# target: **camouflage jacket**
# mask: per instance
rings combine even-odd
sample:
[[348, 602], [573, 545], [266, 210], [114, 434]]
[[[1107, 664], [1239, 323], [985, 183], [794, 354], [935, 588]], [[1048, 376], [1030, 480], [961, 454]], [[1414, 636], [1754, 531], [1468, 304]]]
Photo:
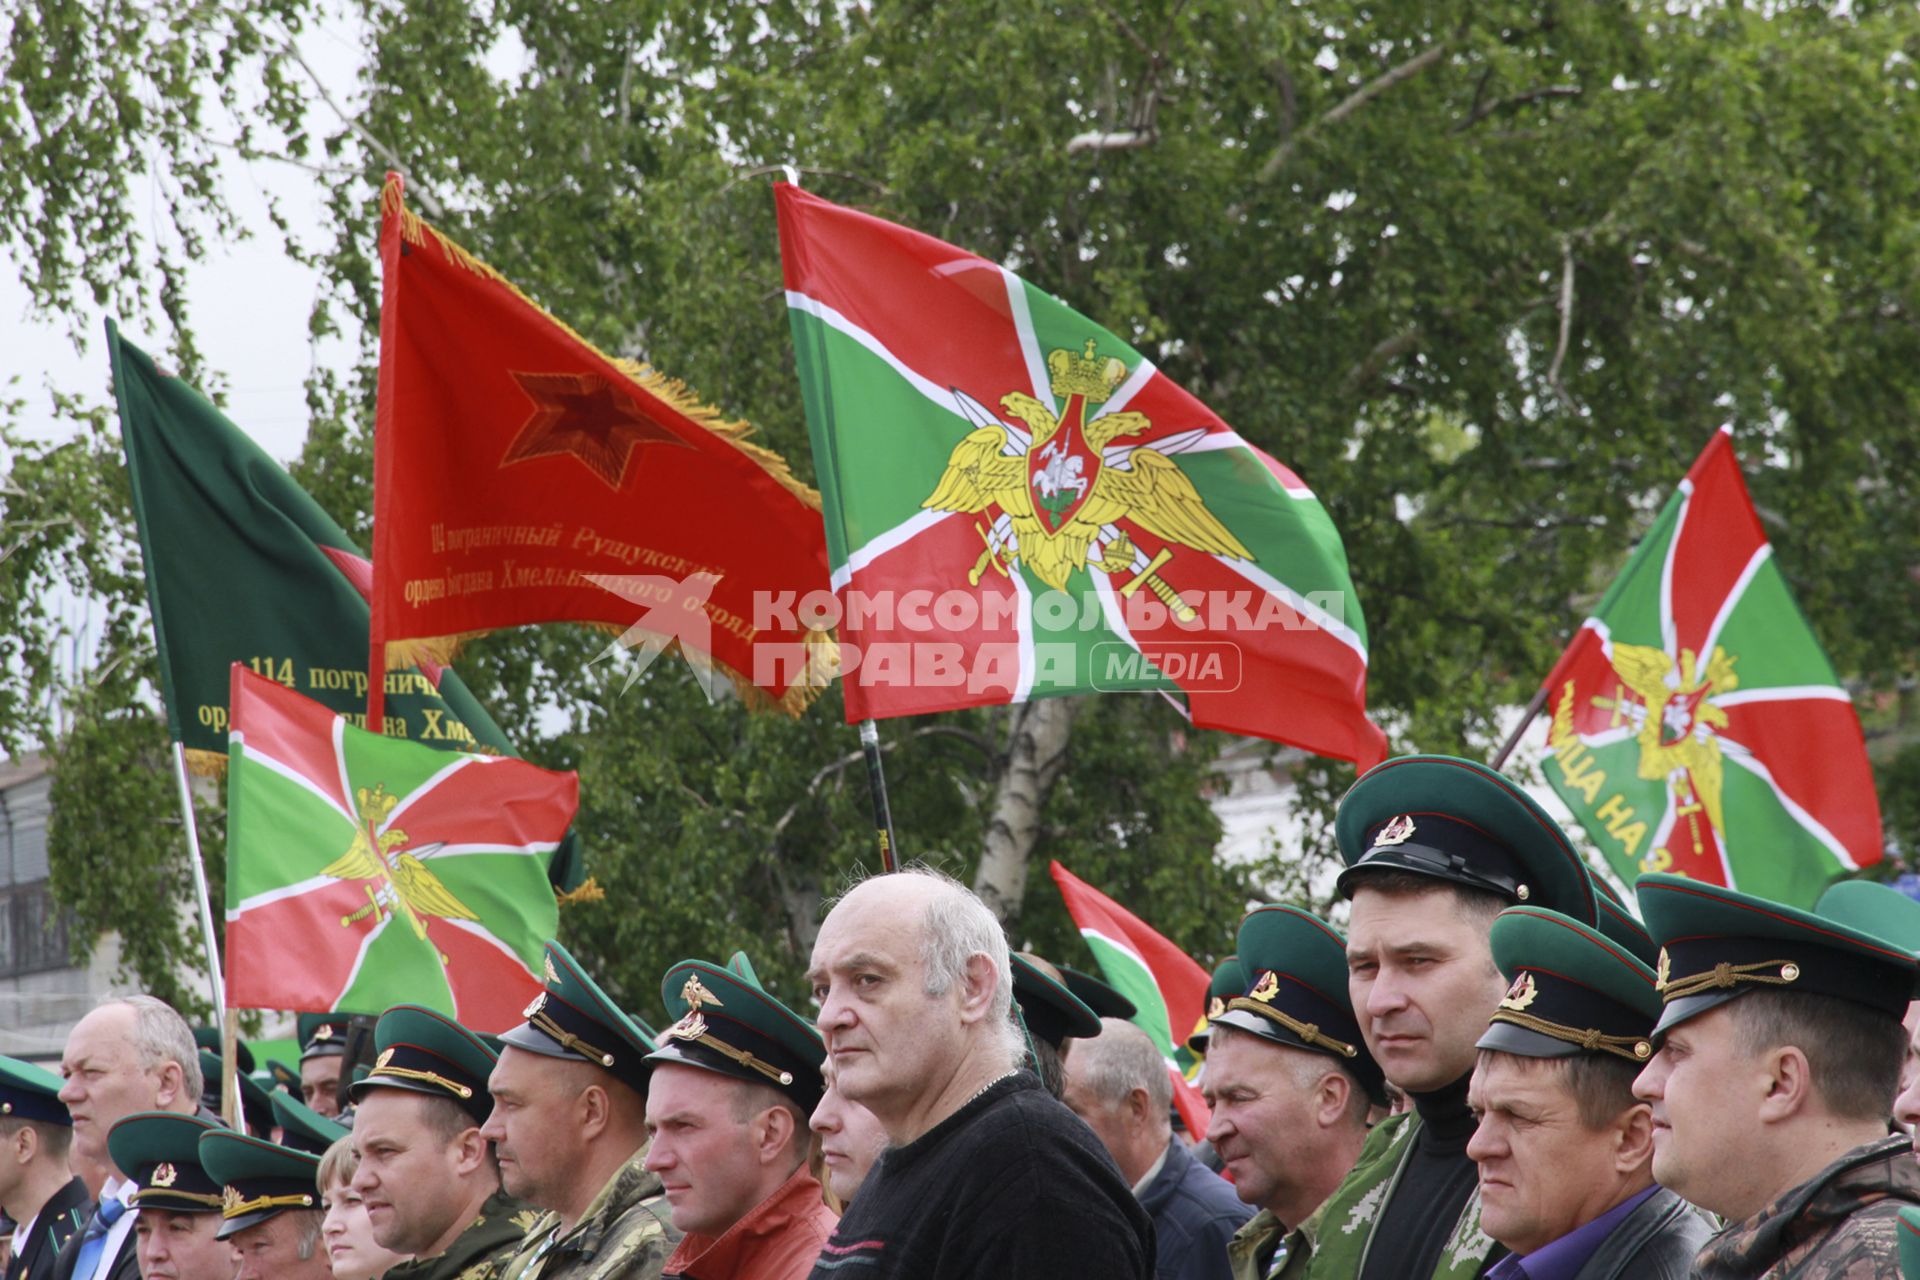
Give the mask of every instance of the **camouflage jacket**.
[[1755, 1216], [1727, 1227], [1707, 1243], [1694, 1263], [1695, 1280], [1900, 1280], [1897, 1234], [1898, 1209], [1920, 1203], [1920, 1170], [1907, 1135], [1897, 1135], [1855, 1148], [1808, 1181], [1784, 1193]]
[[502, 1280], [658, 1280], [681, 1235], [672, 1227], [659, 1178], [643, 1167], [648, 1147], [642, 1146], [600, 1191], [571, 1232], [561, 1235], [559, 1214], [548, 1213], [534, 1223], [502, 1273]]
[[524, 1203], [498, 1190], [484, 1203], [479, 1214], [446, 1251], [434, 1257], [409, 1260], [387, 1271], [385, 1280], [499, 1280], [537, 1214]]

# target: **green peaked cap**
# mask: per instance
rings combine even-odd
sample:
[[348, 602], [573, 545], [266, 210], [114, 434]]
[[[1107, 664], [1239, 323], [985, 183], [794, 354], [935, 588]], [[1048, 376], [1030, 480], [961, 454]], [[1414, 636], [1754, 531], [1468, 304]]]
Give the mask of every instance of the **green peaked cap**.
[[71, 1119], [66, 1107], [57, 1096], [64, 1083], [62, 1079], [43, 1068], [16, 1058], [0, 1056], [0, 1116], [71, 1127]]
[[1920, 1208], [1906, 1207], [1898, 1210], [1898, 1229], [1897, 1233], [1900, 1269], [1903, 1280], [1920, 1280]]
[[1099, 1016], [1130, 1020], [1138, 1014], [1137, 1006], [1103, 979], [1062, 964], [1059, 970], [1068, 989]]
[[1030, 953], [1014, 952], [1010, 956], [1013, 996], [1029, 1034], [1058, 1049], [1067, 1038], [1091, 1038], [1100, 1034], [1100, 1017], [1091, 1007], [1072, 992], [1059, 969], [1050, 962]]
[[1657, 963], [1658, 948], [1645, 928], [1607, 881], [1589, 871], [1591, 881], [1596, 891], [1597, 927], [1601, 933], [1630, 952], [1638, 960], [1650, 967]]
[[1339, 891], [1349, 898], [1366, 877], [1382, 870], [1410, 873], [1495, 894], [1508, 902], [1548, 907], [1591, 926], [1596, 920], [1595, 888], [1583, 861], [1561, 827], [1519, 785], [1497, 771], [1475, 761], [1440, 755], [1411, 755], [1388, 760], [1365, 773], [1343, 797], [1336, 812], [1335, 833], [1346, 867], [1337, 880]]
[[319, 1157], [217, 1127], [202, 1134], [199, 1143], [200, 1163], [207, 1173], [223, 1186], [222, 1223], [216, 1238], [227, 1239], [289, 1209], [321, 1209], [321, 1195], [317, 1183]]
[[503, 1044], [544, 1056], [591, 1062], [609, 1072], [644, 1096], [651, 1070], [646, 1061], [656, 1037], [652, 1028], [621, 1010], [556, 940], [546, 943], [544, 962], [545, 988], [522, 1013], [527, 1021], [499, 1036]]
[[221, 1130], [222, 1126], [201, 1117], [169, 1112], [146, 1112], [129, 1115], [116, 1123], [108, 1133], [108, 1149], [113, 1162], [138, 1188], [131, 1197], [131, 1206], [195, 1214], [221, 1212], [223, 1202], [223, 1185], [201, 1166], [199, 1139], [208, 1132]]
[[[207, 1026], [196, 1026], [192, 1031], [197, 1048], [219, 1055], [222, 1047], [222, 1034], [218, 1028]], [[244, 1041], [236, 1040], [236, 1062], [240, 1071], [251, 1074], [255, 1069], [255, 1061], [252, 1053]]]
[[1822, 895], [1815, 907], [1816, 915], [1872, 935], [1911, 953], [1920, 954], [1920, 902], [1887, 885], [1871, 881], [1849, 880], [1833, 884]]
[[[264, 1132], [273, 1124], [273, 1114], [268, 1091], [248, 1074], [237, 1071], [236, 1078], [242, 1109], [242, 1117], [249, 1129]], [[222, 1061], [217, 1054], [201, 1048], [198, 1056], [203, 1075], [203, 1101], [212, 1111], [223, 1112], [221, 1093], [223, 1070]]]
[[1661, 873], [1641, 875], [1635, 886], [1648, 930], [1661, 948], [1655, 978], [1665, 1005], [1655, 1034], [1748, 992], [1759, 989], [1833, 996], [1901, 1021], [1920, 978], [1920, 966], [1911, 952], [1872, 934], [1822, 916], [1693, 879]]
[[270, 1094], [270, 1101], [275, 1122], [281, 1130], [281, 1145], [300, 1151], [321, 1156], [338, 1140], [351, 1132], [348, 1127], [318, 1113], [290, 1095], [277, 1090]]
[[1371, 1098], [1378, 1101], [1385, 1097], [1384, 1076], [1369, 1052], [1350, 1001], [1344, 937], [1329, 924], [1306, 911], [1288, 905], [1272, 904], [1255, 908], [1243, 918], [1235, 941], [1239, 963], [1247, 978], [1245, 989], [1228, 1000], [1224, 1011], [1210, 1021], [1240, 1030], [1280, 1045], [1328, 1056], [1343, 1065]]
[[1189, 1051], [1204, 1056], [1210, 1039], [1209, 1025], [1212, 1019], [1225, 1011], [1229, 1002], [1236, 997], [1245, 994], [1249, 984], [1245, 969], [1237, 955], [1228, 955], [1216, 965], [1210, 977], [1205, 1010], [1205, 1020], [1193, 1030], [1186, 1042]]
[[811, 1022], [792, 1011], [763, 988], [732, 969], [697, 960], [685, 960], [668, 969], [662, 983], [662, 997], [669, 1014], [676, 1017], [649, 1058], [649, 1063], [686, 1065], [778, 1089], [809, 1115], [823, 1092], [821, 1070], [825, 1055], [824, 1041]]
[[278, 1060], [269, 1060], [265, 1066], [276, 1088], [283, 1089], [297, 1094], [301, 1088], [301, 1080], [297, 1070]]
[[347, 1012], [300, 1013], [296, 1020], [296, 1035], [301, 1047], [300, 1057], [302, 1062], [310, 1058], [328, 1056], [340, 1056], [344, 1054], [348, 1024], [358, 1015]]
[[1560, 914], [1540, 908], [1523, 906], [1502, 911], [1492, 926], [1490, 943], [1494, 960], [1510, 984], [1477, 1047], [1533, 1058], [1571, 1057], [1581, 1053], [1605, 1053], [1641, 1064], [1651, 1059], [1651, 1035], [1661, 1011], [1654, 970], [1609, 936]]
[[498, 1056], [477, 1035], [450, 1018], [421, 1006], [399, 1005], [382, 1014], [375, 1031], [376, 1059], [367, 1077], [350, 1085], [350, 1095], [357, 1104], [372, 1090], [384, 1087], [452, 1099], [480, 1124], [486, 1120], [493, 1106], [487, 1083]]

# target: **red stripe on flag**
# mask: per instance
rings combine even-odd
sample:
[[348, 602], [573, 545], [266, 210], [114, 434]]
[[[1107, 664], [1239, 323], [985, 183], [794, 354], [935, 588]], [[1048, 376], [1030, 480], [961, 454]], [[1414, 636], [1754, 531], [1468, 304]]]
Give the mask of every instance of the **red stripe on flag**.
[[[376, 924], [370, 919], [343, 926], [341, 920], [369, 904], [362, 881], [335, 880], [302, 893], [248, 909], [226, 922], [226, 990], [230, 1008], [273, 1008], [305, 1012], [330, 1012], [352, 973], [357, 949]], [[391, 918], [388, 927], [405, 928], [404, 922]], [[350, 932], [353, 946], [342, 947], [342, 939]]]
[[1014, 325], [1005, 275], [994, 264], [932, 237], [855, 210], [838, 206], [782, 182], [775, 189], [785, 287], [831, 307], [881, 341], [904, 365], [941, 385], [956, 385], [982, 399], [994, 402], [1007, 391], [1035, 394], [1032, 377]]
[[[1882, 859], [1881, 820], [1877, 796], [1858, 718], [1850, 701], [1812, 698], [1788, 701], [1739, 703], [1722, 709], [1730, 721], [1722, 733], [1726, 740], [1745, 746], [1766, 766], [1776, 787], [1827, 829], [1861, 867]], [[1848, 749], [1835, 749], [1841, 743], [1849, 744]]]
[[503, 829], [529, 844], [560, 841], [578, 805], [578, 781], [576, 775], [563, 775], [559, 786], [553, 774], [516, 759], [473, 760], [440, 779], [430, 790], [413, 792], [404, 808], [396, 810], [388, 821], [402, 829], [431, 830], [437, 842], [450, 845], [481, 845], [499, 848]]
[[230, 703], [233, 726], [242, 731], [245, 749], [257, 751], [292, 769], [351, 814], [355, 812], [352, 797], [343, 795], [339, 761], [331, 743], [334, 714], [322, 705], [302, 697], [273, 696], [283, 687], [235, 662], [231, 669]]
[[1672, 574], [1669, 602], [1678, 648], [1694, 650], [1703, 668], [1709, 654], [1702, 652], [1711, 628], [1753, 557], [1766, 546], [1766, 539], [1750, 499], [1729, 435], [1722, 431], [1715, 436], [1687, 474], [1693, 489], [1671, 553]]
[[1049, 869], [1075, 925], [1124, 942], [1139, 954], [1154, 977], [1166, 1009], [1170, 1031], [1177, 1038], [1182, 1037], [1202, 1019], [1210, 975], [1188, 954], [1108, 896], [1078, 878], [1057, 861], [1051, 861]]

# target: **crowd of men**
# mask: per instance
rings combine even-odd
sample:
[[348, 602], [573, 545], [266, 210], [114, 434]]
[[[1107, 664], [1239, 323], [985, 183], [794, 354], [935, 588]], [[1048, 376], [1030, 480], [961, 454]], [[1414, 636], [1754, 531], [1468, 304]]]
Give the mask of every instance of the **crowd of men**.
[[1920, 903], [1876, 883], [1842, 882], [1808, 912], [1676, 876], [1646, 875], [1637, 883], [1638, 919], [1587, 868], [1555, 822], [1504, 775], [1466, 760], [1415, 755], [1371, 769], [1343, 799], [1336, 818], [1348, 931], [1295, 906], [1263, 905], [1245, 915], [1194, 1042], [1211, 1119], [1204, 1134], [1180, 1131], [1167, 1059], [1117, 991], [1010, 947], [994, 914], [960, 883], [921, 869], [856, 884], [825, 915], [809, 963], [811, 1017], [767, 991], [747, 957], [676, 964], [661, 983], [672, 1024], [660, 1032], [620, 1009], [558, 943], [547, 946], [544, 990], [498, 1040], [421, 1007], [397, 1006], [362, 1028], [335, 1014], [301, 1018], [301, 1065], [271, 1089], [247, 1081], [248, 1132], [221, 1124], [204, 1095], [221, 1067], [168, 1005], [143, 995], [109, 999], [72, 1028], [58, 1072], [0, 1058], [0, 1208], [15, 1225], [4, 1280], [834, 1280], [1112, 1277], [1175, 1280], [1787, 1280], [1920, 1277], [1920, 1171], [1909, 1130], [1920, 1118]]

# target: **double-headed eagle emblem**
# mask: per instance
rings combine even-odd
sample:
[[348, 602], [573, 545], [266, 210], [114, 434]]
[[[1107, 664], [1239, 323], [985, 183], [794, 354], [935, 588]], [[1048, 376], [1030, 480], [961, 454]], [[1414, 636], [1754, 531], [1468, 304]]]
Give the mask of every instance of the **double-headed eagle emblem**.
[[1724, 694], [1739, 687], [1734, 658], [1716, 644], [1702, 671], [1694, 650], [1681, 650], [1677, 664], [1663, 649], [1616, 642], [1611, 647], [1611, 663], [1620, 681], [1644, 702], [1635, 739], [1639, 748], [1638, 777], [1651, 781], [1666, 779], [1690, 789], [1716, 834], [1723, 831], [1723, 752], [1714, 732], [1730, 723], [1725, 712], [1707, 700], [1710, 693]]
[[368, 904], [341, 918], [343, 928], [371, 915], [378, 921], [391, 914], [405, 919], [419, 940], [427, 941], [426, 918], [434, 917], [477, 921], [477, 915], [459, 900], [422, 860], [443, 846], [438, 842], [408, 850], [409, 835], [397, 827], [384, 827], [400, 798], [386, 791], [383, 783], [356, 789], [358, 823], [350, 849], [320, 872], [335, 879], [364, 881]]
[[989, 568], [1003, 575], [1023, 564], [1051, 588], [1064, 591], [1071, 573], [1094, 565], [1113, 575], [1130, 574], [1121, 591], [1129, 597], [1144, 584], [1184, 622], [1194, 615], [1158, 573], [1174, 554], [1167, 544], [1150, 558], [1117, 523], [1124, 518], [1159, 542], [1249, 561], [1253, 555], [1208, 509], [1191, 481], [1168, 456], [1197, 446], [1209, 434], [1205, 428], [1176, 433], [1142, 446], [1122, 442], [1149, 430], [1153, 423], [1140, 412], [1120, 411], [1088, 418], [1089, 407], [1107, 403], [1127, 374], [1121, 360], [1097, 358], [1093, 339], [1082, 354], [1060, 349], [1049, 353], [1050, 390], [1064, 403], [1060, 415], [1031, 396], [1011, 391], [1000, 398], [1000, 407], [1024, 426], [1003, 420], [963, 390], [953, 389], [961, 414], [976, 427], [952, 449], [946, 470], [923, 508], [968, 514], [991, 513], [992, 523], [975, 525], [986, 546], [968, 576], [974, 586]]

